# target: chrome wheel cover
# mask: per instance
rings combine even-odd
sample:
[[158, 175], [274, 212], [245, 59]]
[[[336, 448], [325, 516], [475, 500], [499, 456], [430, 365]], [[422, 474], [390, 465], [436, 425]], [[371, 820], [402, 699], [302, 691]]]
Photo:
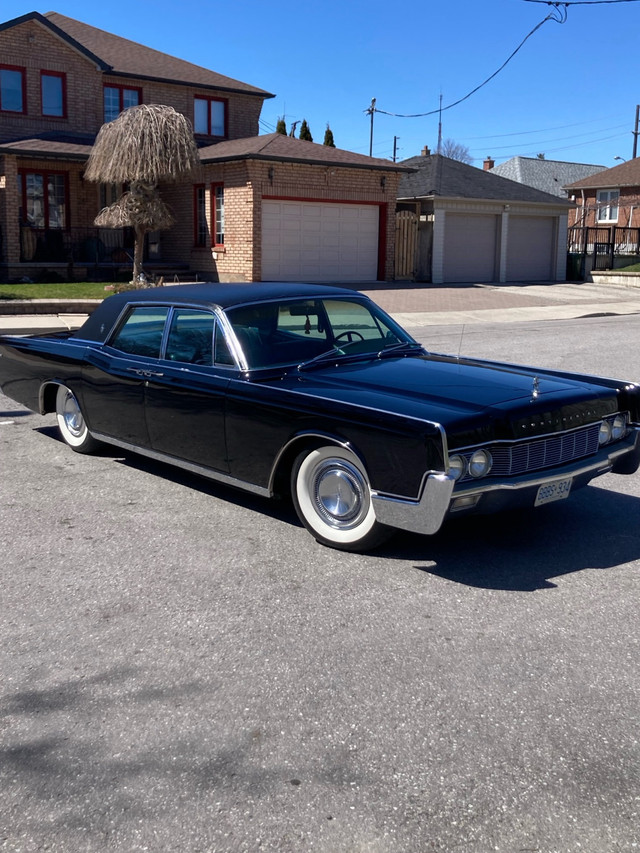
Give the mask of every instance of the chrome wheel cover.
[[65, 426], [69, 433], [77, 438], [81, 437], [85, 429], [85, 425], [83, 417], [75, 397], [69, 390], [65, 396], [62, 412], [61, 411]]
[[369, 507], [367, 487], [361, 473], [355, 466], [344, 460], [334, 458], [322, 461], [313, 471], [310, 493], [315, 509], [322, 520], [335, 529], [348, 530], [358, 525], [366, 515]]

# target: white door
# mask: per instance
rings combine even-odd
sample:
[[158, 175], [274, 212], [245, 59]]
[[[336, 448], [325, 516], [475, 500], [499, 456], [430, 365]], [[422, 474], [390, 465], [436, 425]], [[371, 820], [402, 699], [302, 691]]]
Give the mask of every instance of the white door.
[[379, 210], [378, 205], [368, 205], [266, 200], [262, 203], [262, 281], [342, 282], [375, 281], [377, 277], [378, 260]]
[[509, 219], [507, 255], [507, 272], [506, 277], [508, 281], [548, 281], [554, 279], [553, 268], [553, 261], [555, 254], [555, 221], [554, 217], [516, 216], [511, 215]]
[[475, 214], [459, 214], [447, 213], [445, 220], [444, 253], [444, 282], [489, 282], [496, 281], [498, 221], [497, 215]]

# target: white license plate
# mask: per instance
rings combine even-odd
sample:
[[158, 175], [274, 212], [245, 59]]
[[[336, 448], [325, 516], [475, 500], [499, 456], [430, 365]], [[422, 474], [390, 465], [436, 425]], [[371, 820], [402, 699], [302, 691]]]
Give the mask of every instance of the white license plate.
[[540, 506], [555, 501], [566, 499], [569, 495], [572, 484], [572, 477], [561, 479], [539, 486], [534, 506]]

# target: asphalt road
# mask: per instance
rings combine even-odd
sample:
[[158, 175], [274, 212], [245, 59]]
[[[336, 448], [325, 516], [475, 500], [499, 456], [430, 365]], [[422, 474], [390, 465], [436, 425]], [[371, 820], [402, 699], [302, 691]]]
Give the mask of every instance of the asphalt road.
[[[0, 395], [0, 851], [268, 851], [328, 853], [614, 853], [640, 848], [640, 665], [639, 661], [640, 477], [606, 476], [562, 502], [535, 511], [450, 523], [435, 538], [401, 535], [374, 555], [352, 555], [322, 548], [299, 526], [290, 507], [247, 496], [137, 457], [107, 451], [92, 457], [76, 455], [59, 440], [52, 415], [41, 419]], [[412, 330], [432, 348], [640, 379], [640, 316]]]

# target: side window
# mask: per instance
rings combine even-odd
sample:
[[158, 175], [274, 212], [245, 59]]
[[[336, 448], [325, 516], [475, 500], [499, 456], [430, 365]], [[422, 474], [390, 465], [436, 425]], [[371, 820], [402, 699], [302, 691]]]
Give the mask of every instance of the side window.
[[224, 334], [219, 324], [216, 324], [214, 359], [216, 365], [229, 366], [235, 366], [235, 361], [230, 350]]
[[166, 347], [165, 358], [172, 361], [178, 361], [202, 365], [212, 365], [213, 334], [215, 318], [211, 312], [180, 308], [173, 311]]
[[129, 354], [159, 359], [165, 324], [169, 310], [167, 307], [149, 306], [139, 306], [133, 308], [110, 342], [111, 346]]

